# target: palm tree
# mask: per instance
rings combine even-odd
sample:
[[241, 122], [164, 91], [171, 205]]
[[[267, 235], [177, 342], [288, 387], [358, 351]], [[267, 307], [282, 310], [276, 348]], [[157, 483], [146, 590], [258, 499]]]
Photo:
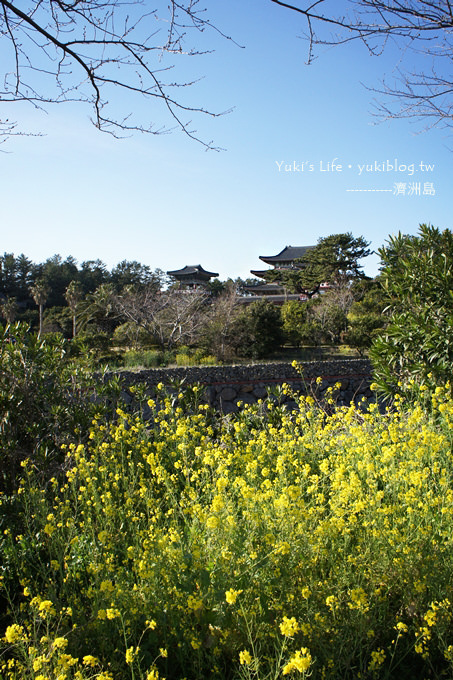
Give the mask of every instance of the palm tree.
[[36, 283], [30, 289], [33, 298], [35, 302], [39, 308], [39, 330], [38, 337], [40, 337], [42, 333], [43, 327], [43, 308], [48, 298], [49, 290], [44, 280], [41, 279], [36, 281]]
[[87, 295], [81, 307], [79, 315], [80, 327], [84, 329], [91, 323], [95, 323], [96, 327], [112, 333], [111, 322], [115, 315], [115, 292], [113, 284], [109, 283], [105, 283], [98, 286], [94, 292]]
[[76, 335], [76, 316], [78, 304], [82, 300], [83, 294], [81, 286], [79, 282], [73, 280], [67, 287], [65, 293], [65, 297], [69, 307], [72, 313], [73, 329], [73, 339]]

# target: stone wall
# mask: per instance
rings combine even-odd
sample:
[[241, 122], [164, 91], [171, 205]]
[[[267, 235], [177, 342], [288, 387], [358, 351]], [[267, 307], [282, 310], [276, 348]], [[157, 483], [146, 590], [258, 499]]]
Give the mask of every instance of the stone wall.
[[[334, 395], [337, 403], [341, 405], [360, 401], [362, 397], [369, 398], [372, 394], [370, 390], [371, 376], [371, 366], [369, 360], [357, 359], [343, 360], [301, 363], [302, 374], [289, 363], [265, 363], [244, 365], [150, 369], [138, 371], [124, 371], [120, 373], [123, 386], [123, 395], [126, 401], [130, 402], [134, 399], [128, 388], [133, 385], [144, 383], [150, 396], [154, 395], [156, 385], [162, 383], [172, 389], [179, 389], [179, 385], [191, 385], [198, 384], [204, 386], [204, 400], [224, 413], [236, 412], [241, 404], [251, 404], [272, 394], [272, 388], [287, 383], [294, 391], [307, 394], [311, 393], [321, 400], [329, 387], [335, 388]], [[279, 395], [279, 399], [291, 406], [296, 404], [290, 395]]]

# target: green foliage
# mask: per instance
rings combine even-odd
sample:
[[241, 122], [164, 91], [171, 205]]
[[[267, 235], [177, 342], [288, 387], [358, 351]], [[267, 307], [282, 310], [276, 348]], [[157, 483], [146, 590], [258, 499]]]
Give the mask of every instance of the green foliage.
[[296, 347], [304, 345], [315, 345], [320, 343], [320, 332], [319, 323], [313, 318], [311, 302], [300, 302], [291, 300], [284, 303], [281, 308], [282, 328], [286, 342]]
[[17, 258], [11, 253], [5, 253], [0, 258], [0, 292], [7, 297], [13, 297], [22, 302], [30, 298], [30, 287], [34, 280], [34, 265], [25, 255], [21, 254]]
[[43, 316], [43, 333], [56, 332], [61, 333], [65, 338], [69, 338], [72, 336], [73, 324], [71, 312], [68, 307], [53, 307], [45, 310]]
[[417, 237], [408, 237], [401, 234], [390, 238], [387, 246], [379, 250], [383, 262], [382, 277], [383, 286], [388, 296], [388, 305], [391, 316], [390, 321], [385, 330], [374, 342], [370, 352], [373, 362], [376, 382], [387, 395], [410, 389], [412, 383], [442, 384], [451, 379], [451, 369], [453, 362], [453, 234], [448, 230], [443, 231], [428, 225], [421, 225]]
[[124, 347], [131, 347], [135, 348], [146, 345], [149, 345], [152, 340], [152, 338], [146, 330], [134, 322], [125, 322], [115, 328], [113, 335], [112, 341], [114, 345], [118, 345]]
[[151, 368], [166, 365], [166, 358], [160, 350], [131, 350], [124, 353], [123, 364], [125, 368], [139, 368], [137, 367]]
[[80, 306], [79, 321], [79, 325], [82, 330], [89, 329], [102, 332], [112, 333], [118, 324], [117, 317], [114, 306], [114, 288], [112, 283], [103, 283], [93, 293], [88, 294]]
[[[106, 408], [101, 402], [95, 403], [89, 399], [88, 391], [93, 389], [95, 380], [88, 372], [71, 364], [65, 357], [67, 344], [58, 334], [45, 335], [41, 339], [30, 333], [26, 325], [17, 323], [4, 328], [0, 328], [0, 490], [8, 491], [15, 487], [21, 475], [20, 463], [28, 456], [38, 472], [50, 477], [62, 460], [61, 445], [72, 441], [80, 442], [84, 440], [87, 428], [95, 413]], [[108, 386], [98, 388], [101, 399], [104, 391], [108, 392]]]
[[193, 357], [190, 357], [189, 354], [178, 352], [175, 357], [175, 361], [178, 366], [187, 366], [195, 364]]
[[238, 356], [256, 359], [267, 357], [279, 348], [283, 341], [282, 323], [279, 309], [270, 303], [260, 300], [249, 305], [238, 314], [229, 332], [229, 342]]
[[363, 313], [348, 317], [348, 330], [343, 339], [346, 343], [355, 348], [361, 356], [370, 348], [373, 341], [376, 336], [381, 330], [384, 324], [382, 315], [374, 313]]
[[370, 254], [369, 243], [362, 237], [353, 237], [352, 233], [334, 234], [324, 238], [320, 238], [317, 245], [313, 248], [308, 250], [304, 258], [304, 276], [309, 289], [316, 289], [323, 282], [327, 282], [333, 286], [338, 286], [347, 284], [354, 280], [360, 279], [364, 277], [362, 266], [359, 262]]
[[199, 364], [203, 366], [210, 366], [217, 365], [219, 362], [216, 356], [212, 355], [205, 355], [200, 358]]
[[353, 298], [349, 287], [332, 289], [305, 302], [289, 301], [283, 305], [281, 311], [283, 322], [283, 328], [287, 341], [296, 346], [306, 345], [335, 344], [343, 342], [347, 325], [347, 311], [352, 303]]
[[92, 351], [95, 353], [105, 353], [109, 351], [110, 343], [110, 338], [107, 332], [90, 330], [83, 333], [81, 333], [69, 343], [67, 345], [66, 350], [70, 356], [80, 356], [87, 351]]
[[214, 365], [219, 362], [215, 356], [207, 354], [203, 348], [192, 348], [181, 346], [178, 351], [175, 357], [175, 361], [178, 366]]
[[374, 280], [360, 282], [353, 290], [356, 300], [351, 306], [348, 313], [348, 330], [344, 337], [345, 342], [358, 350], [361, 355], [365, 350], [369, 349], [374, 339], [379, 332], [385, 325], [387, 321], [387, 317], [384, 311], [388, 304], [388, 298], [383, 289], [379, 277]]
[[206, 288], [209, 292], [211, 296], [215, 298], [222, 294], [226, 289], [228, 282], [222, 282], [217, 277], [213, 279], [208, 281], [206, 285]]
[[0, 312], [1, 316], [5, 319], [7, 323], [13, 323], [16, 319], [18, 311], [17, 300], [11, 296], [0, 302]]
[[100, 285], [108, 282], [109, 277], [109, 273], [105, 264], [100, 259], [82, 262], [79, 272], [79, 280], [82, 286], [84, 293], [85, 294], [94, 292]]
[[301, 339], [300, 328], [307, 322], [307, 307], [296, 301], [286, 301], [281, 308], [282, 329], [285, 336], [285, 340], [295, 347], [301, 344]]
[[42, 264], [37, 266], [37, 271], [39, 271], [39, 278], [44, 281], [48, 290], [47, 302], [50, 307], [55, 306], [65, 306], [66, 302], [65, 293], [71, 282], [77, 280], [78, 276], [78, 269], [76, 261], [72, 256], [67, 257], [63, 262], [61, 255], [56, 254], [49, 258]]
[[72, 337], [75, 337], [77, 333], [77, 311], [79, 304], [83, 298], [83, 290], [81, 285], [79, 281], [72, 280], [66, 289], [65, 294], [65, 298], [70, 309], [72, 314]]
[[140, 263], [136, 261], [131, 261], [123, 260], [112, 269], [110, 280], [118, 293], [127, 286], [145, 286], [153, 288], [158, 291], [167, 279], [163, 271], [158, 269], [153, 272], [149, 266]]

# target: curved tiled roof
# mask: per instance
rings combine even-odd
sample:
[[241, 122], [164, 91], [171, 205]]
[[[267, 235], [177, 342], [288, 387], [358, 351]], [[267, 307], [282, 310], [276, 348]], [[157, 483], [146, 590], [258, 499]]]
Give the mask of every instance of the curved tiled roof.
[[194, 265], [190, 266], [186, 266], [180, 270], [166, 271], [167, 275], [172, 276], [189, 276], [195, 274], [199, 274], [205, 277], [218, 277], [219, 275], [218, 273], [210, 272], [206, 270], [205, 271], [201, 265]]
[[261, 260], [269, 264], [277, 264], [280, 262], [287, 262], [301, 258], [305, 255], [306, 251], [311, 249], [315, 246], [300, 246], [296, 247], [290, 246], [286, 246], [281, 252], [276, 255], [272, 256], [259, 256]]

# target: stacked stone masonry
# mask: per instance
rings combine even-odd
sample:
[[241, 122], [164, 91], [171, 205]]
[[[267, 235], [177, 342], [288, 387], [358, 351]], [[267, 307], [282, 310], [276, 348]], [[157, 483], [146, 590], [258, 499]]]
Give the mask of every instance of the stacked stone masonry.
[[373, 396], [370, 390], [371, 378], [371, 366], [369, 360], [359, 359], [317, 362], [305, 362], [300, 364], [300, 371], [293, 367], [291, 363], [267, 363], [243, 365], [153, 369], [121, 372], [124, 400], [130, 403], [134, 399], [129, 389], [132, 385], [145, 384], [150, 397], [154, 396], [156, 384], [162, 383], [171, 390], [179, 390], [182, 386], [201, 385], [204, 389], [203, 396], [205, 402], [225, 413], [235, 412], [241, 408], [241, 404], [253, 404], [268, 397], [277, 399], [291, 408], [295, 406], [294, 396], [282, 393], [279, 387], [285, 383], [290, 386], [293, 393], [312, 394], [319, 400], [323, 399], [328, 388], [332, 388], [335, 401], [339, 406], [358, 402]]

